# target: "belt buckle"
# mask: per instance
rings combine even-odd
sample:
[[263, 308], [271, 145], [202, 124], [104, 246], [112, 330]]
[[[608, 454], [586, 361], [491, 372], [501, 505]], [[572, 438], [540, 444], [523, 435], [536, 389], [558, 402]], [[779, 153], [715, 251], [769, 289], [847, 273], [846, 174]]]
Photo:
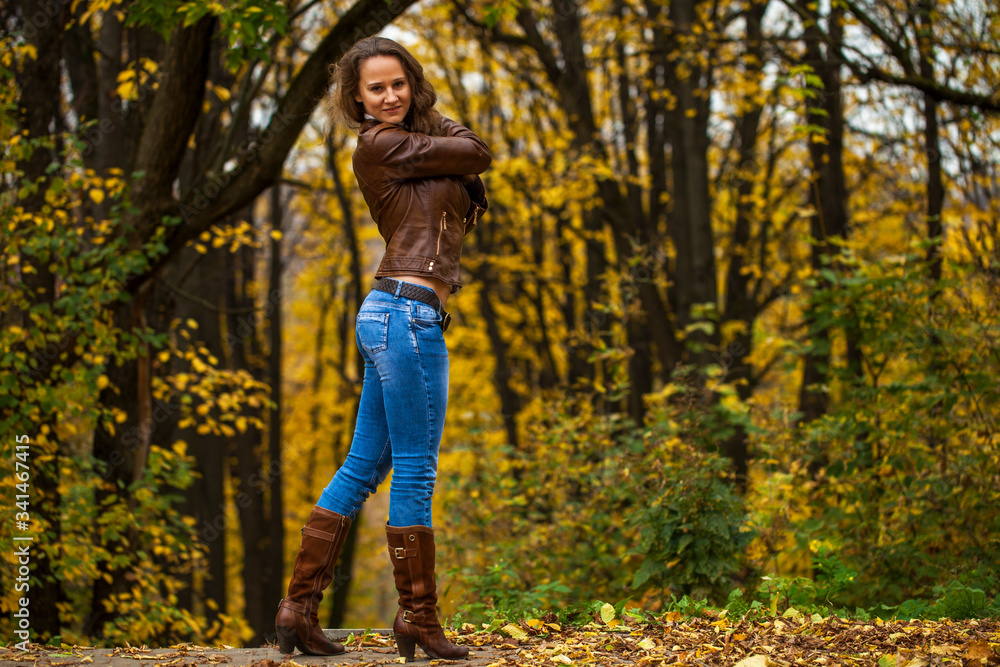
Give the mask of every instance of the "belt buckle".
[[446, 311], [442, 311], [442, 319], [441, 324], [442, 332], [446, 332], [451, 322], [451, 317], [450, 313]]

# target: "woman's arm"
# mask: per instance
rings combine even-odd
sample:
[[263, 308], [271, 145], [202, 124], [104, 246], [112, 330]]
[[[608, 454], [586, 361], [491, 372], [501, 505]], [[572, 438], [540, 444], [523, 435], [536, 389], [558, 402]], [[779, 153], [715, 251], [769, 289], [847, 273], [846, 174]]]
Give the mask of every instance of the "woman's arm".
[[383, 124], [359, 136], [359, 156], [364, 162], [377, 164], [385, 170], [385, 175], [391, 178], [401, 179], [478, 174], [486, 170], [492, 161], [490, 150], [472, 131], [449, 119], [442, 118], [442, 128], [445, 132], [445, 136], [432, 136], [407, 130], [390, 124]]

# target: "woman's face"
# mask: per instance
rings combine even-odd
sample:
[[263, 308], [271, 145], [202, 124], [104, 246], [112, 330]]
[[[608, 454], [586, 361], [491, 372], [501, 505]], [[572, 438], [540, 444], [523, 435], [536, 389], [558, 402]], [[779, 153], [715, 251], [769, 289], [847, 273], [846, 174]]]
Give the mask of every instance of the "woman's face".
[[369, 58], [362, 62], [359, 69], [360, 76], [359, 91], [354, 99], [362, 103], [366, 112], [380, 122], [396, 124], [402, 123], [410, 108], [411, 92], [407, 76], [399, 59], [393, 56], [380, 55]]

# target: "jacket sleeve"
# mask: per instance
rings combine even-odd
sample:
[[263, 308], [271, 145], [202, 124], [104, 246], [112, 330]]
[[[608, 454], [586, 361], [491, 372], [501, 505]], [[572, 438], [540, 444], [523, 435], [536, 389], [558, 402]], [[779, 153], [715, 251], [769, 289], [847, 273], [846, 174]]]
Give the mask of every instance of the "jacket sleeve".
[[486, 170], [493, 160], [488, 146], [470, 130], [449, 119], [443, 119], [444, 136], [432, 136], [407, 130], [388, 124], [375, 128], [362, 136], [362, 143], [358, 146], [362, 151], [361, 158], [378, 164], [389, 178], [402, 179], [479, 174]]

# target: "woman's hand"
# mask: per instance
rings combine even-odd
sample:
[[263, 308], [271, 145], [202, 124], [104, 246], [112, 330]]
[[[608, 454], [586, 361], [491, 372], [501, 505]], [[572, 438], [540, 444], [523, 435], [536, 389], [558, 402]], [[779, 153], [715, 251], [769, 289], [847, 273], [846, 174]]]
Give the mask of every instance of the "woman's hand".
[[473, 201], [479, 204], [482, 208], [486, 209], [486, 191], [485, 186], [481, 178], [475, 174], [467, 174], [459, 177], [459, 181], [463, 185]]

